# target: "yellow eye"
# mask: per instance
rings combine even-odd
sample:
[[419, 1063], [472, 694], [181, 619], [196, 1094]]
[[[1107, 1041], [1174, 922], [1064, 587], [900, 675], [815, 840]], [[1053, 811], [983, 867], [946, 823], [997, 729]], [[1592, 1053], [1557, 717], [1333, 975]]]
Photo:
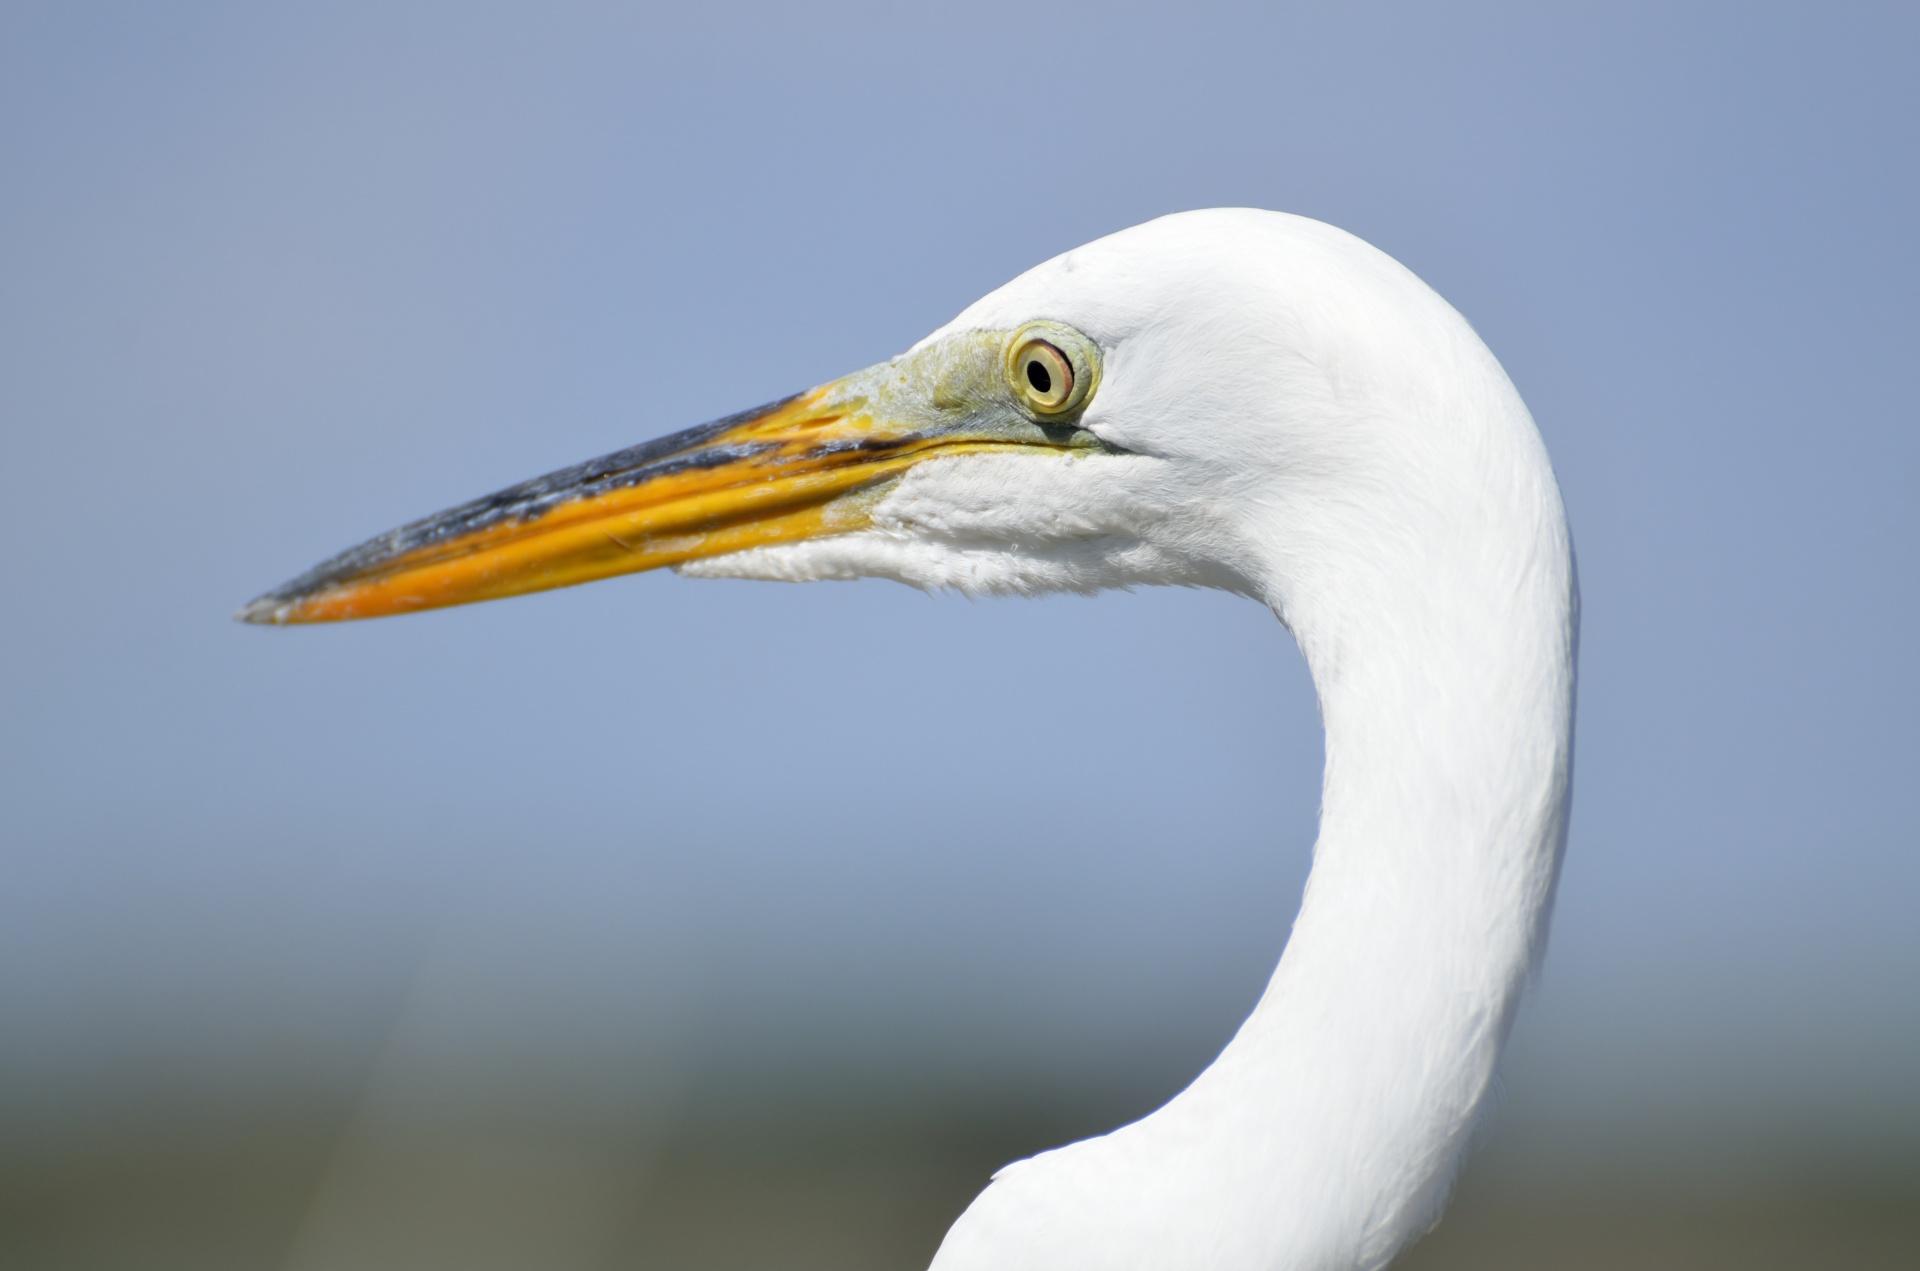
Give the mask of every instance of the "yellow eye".
[[1006, 346], [1005, 374], [1008, 386], [1024, 411], [1041, 423], [1068, 422], [1087, 406], [1099, 380], [1100, 351], [1093, 341], [1071, 326], [1050, 319], [1028, 323], [1012, 333]]
[[1014, 366], [1018, 386], [1031, 407], [1039, 413], [1047, 414], [1060, 412], [1073, 397], [1074, 375], [1071, 363], [1059, 349], [1045, 340], [1029, 339], [1015, 353]]

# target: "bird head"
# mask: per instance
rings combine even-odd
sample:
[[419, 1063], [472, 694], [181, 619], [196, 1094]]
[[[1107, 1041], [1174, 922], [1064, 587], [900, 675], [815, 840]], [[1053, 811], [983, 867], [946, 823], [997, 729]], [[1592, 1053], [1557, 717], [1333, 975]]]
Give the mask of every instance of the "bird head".
[[794, 396], [545, 475], [398, 528], [344, 552], [243, 607], [240, 618], [270, 624], [356, 619], [493, 599], [665, 566], [693, 575], [799, 580], [874, 576], [973, 593], [1076, 591], [1166, 582], [1259, 592], [1273, 515], [1366, 451], [1367, 429], [1330, 427], [1328, 415], [1365, 398], [1375, 376], [1342, 360], [1380, 340], [1378, 304], [1357, 307], [1352, 292], [1421, 285], [1391, 261], [1342, 232], [1306, 219], [1254, 211], [1213, 211], [1162, 218], [1052, 259], [990, 294], [900, 356]]

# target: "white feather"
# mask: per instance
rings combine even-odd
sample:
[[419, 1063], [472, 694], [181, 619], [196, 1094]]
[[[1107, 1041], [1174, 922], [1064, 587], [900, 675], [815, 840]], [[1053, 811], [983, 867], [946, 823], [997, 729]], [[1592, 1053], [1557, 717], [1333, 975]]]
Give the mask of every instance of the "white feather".
[[801, 580], [878, 575], [929, 588], [1026, 593], [1161, 584], [1225, 587], [1263, 600], [1293, 632], [1314, 677], [1328, 736], [1322, 815], [1313, 871], [1288, 944], [1262, 1001], [1220, 1057], [1169, 1105], [1131, 1126], [1006, 1167], [950, 1231], [934, 1271], [1323, 1271], [1380, 1267], [1435, 1220], [1491, 1081], [1526, 976], [1543, 943], [1564, 837], [1571, 768], [1576, 598], [1570, 545], [1556, 483], [1532, 420], [1500, 366], [1462, 318], [1404, 267], [1351, 236], [1313, 220], [1227, 209], [1167, 217], [1064, 254], [982, 299], [934, 336], [1051, 318], [1080, 328], [1103, 349], [1105, 372], [1083, 425], [1125, 454], [1066, 456], [973, 455], [928, 462], [910, 472], [875, 508], [873, 530], [689, 564], [684, 573]]

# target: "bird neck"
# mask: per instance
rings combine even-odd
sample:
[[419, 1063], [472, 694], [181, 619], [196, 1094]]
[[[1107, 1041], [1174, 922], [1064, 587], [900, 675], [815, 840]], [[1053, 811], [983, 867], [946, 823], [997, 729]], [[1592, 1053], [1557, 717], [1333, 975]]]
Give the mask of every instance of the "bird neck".
[[1455, 504], [1460, 513], [1401, 536], [1390, 551], [1362, 524], [1340, 525], [1340, 507], [1309, 509], [1265, 540], [1303, 547], [1255, 584], [1293, 631], [1314, 675], [1328, 738], [1321, 825], [1313, 867], [1290, 939], [1260, 1003], [1213, 1064], [1169, 1104], [1135, 1124], [1007, 1167], [947, 1236], [934, 1271], [1054, 1271], [1066, 1267], [1167, 1271], [1203, 1265], [1228, 1271], [1375, 1271], [1434, 1221], [1485, 1098], [1527, 973], [1543, 942], [1563, 842], [1570, 770], [1575, 606], [1571, 556], [1553, 479], [1523, 414], [1538, 459], [1521, 491]]
[[1183, 492], [1180, 507], [1229, 509], [1206, 557], [1271, 606], [1294, 635], [1315, 681], [1326, 732], [1326, 765], [1315, 859], [1289, 940], [1260, 1003], [1212, 1065], [1166, 1106], [1130, 1126], [1006, 1167], [947, 1237], [935, 1271], [1182, 1271], [1376, 1271], [1435, 1220], [1490, 1087], [1522, 987], [1543, 943], [1564, 839], [1571, 767], [1576, 601], [1571, 551], [1557, 487], [1532, 419], [1491, 356], [1448, 310], [1457, 329], [1426, 376], [1333, 376], [1299, 429], [1279, 410], [1269, 422], [1272, 451], [1221, 469], [1219, 488]]
[[1165, 1114], [1199, 1127], [1246, 1170], [1244, 1185], [1270, 1200], [1274, 1266], [1381, 1266], [1436, 1219], [1494, 1075], [1521, 990], [1543, 945], [1564, 839], [1570, 778], [1576, 598], [1559, 496], [1541, 463], [1542, 476], [1402, 533], [1393, 551], [1349, 525], [1317, 547], [1313, 574], [1285, 578], [1271, 600], [1295, 634], [1313, 674], [1327, 733], [1321, 821], [1311, 872], [1286, 950], [1259, 1005], [1218, 1060]]

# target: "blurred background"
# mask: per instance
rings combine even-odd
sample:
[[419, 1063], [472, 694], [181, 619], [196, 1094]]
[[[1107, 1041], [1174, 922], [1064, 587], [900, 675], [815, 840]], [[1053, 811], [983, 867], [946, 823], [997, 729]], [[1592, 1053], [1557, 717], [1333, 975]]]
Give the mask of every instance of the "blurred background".
[[1920, 670], [1920, 389], [1920, 22], [1912, 5], [631, 5], [11, 5], [0, 18], [0, 1265], [39, 1268], [917, 1268], [996, 1165], [1144, 1114], [1205, 1065], [1251, 1006], [1281, 950], [1309, 860], [1321, 749], [1310, 684], [1285, 632], [1255, 604], [1203, 592], [975, 603], [874, 583], [790, 587], [654, 577], [369, 625], [274, 632], [229, 622], [237, 604], [367, 534], [518, 479], [802, 388], [890, 356], [1030, 264], [1174, 209], [1246, 203], [1328, 219], [1396, 255], [1465, 312], [1501, 358], [1539, 419], [1571, 507], [1585, 599], [1575, 819], [1549, 961], [1517, 1029], [1500, 1098], [1449, 1218], [1406, 1267], [1910, 1267], [1920, 1263]]

